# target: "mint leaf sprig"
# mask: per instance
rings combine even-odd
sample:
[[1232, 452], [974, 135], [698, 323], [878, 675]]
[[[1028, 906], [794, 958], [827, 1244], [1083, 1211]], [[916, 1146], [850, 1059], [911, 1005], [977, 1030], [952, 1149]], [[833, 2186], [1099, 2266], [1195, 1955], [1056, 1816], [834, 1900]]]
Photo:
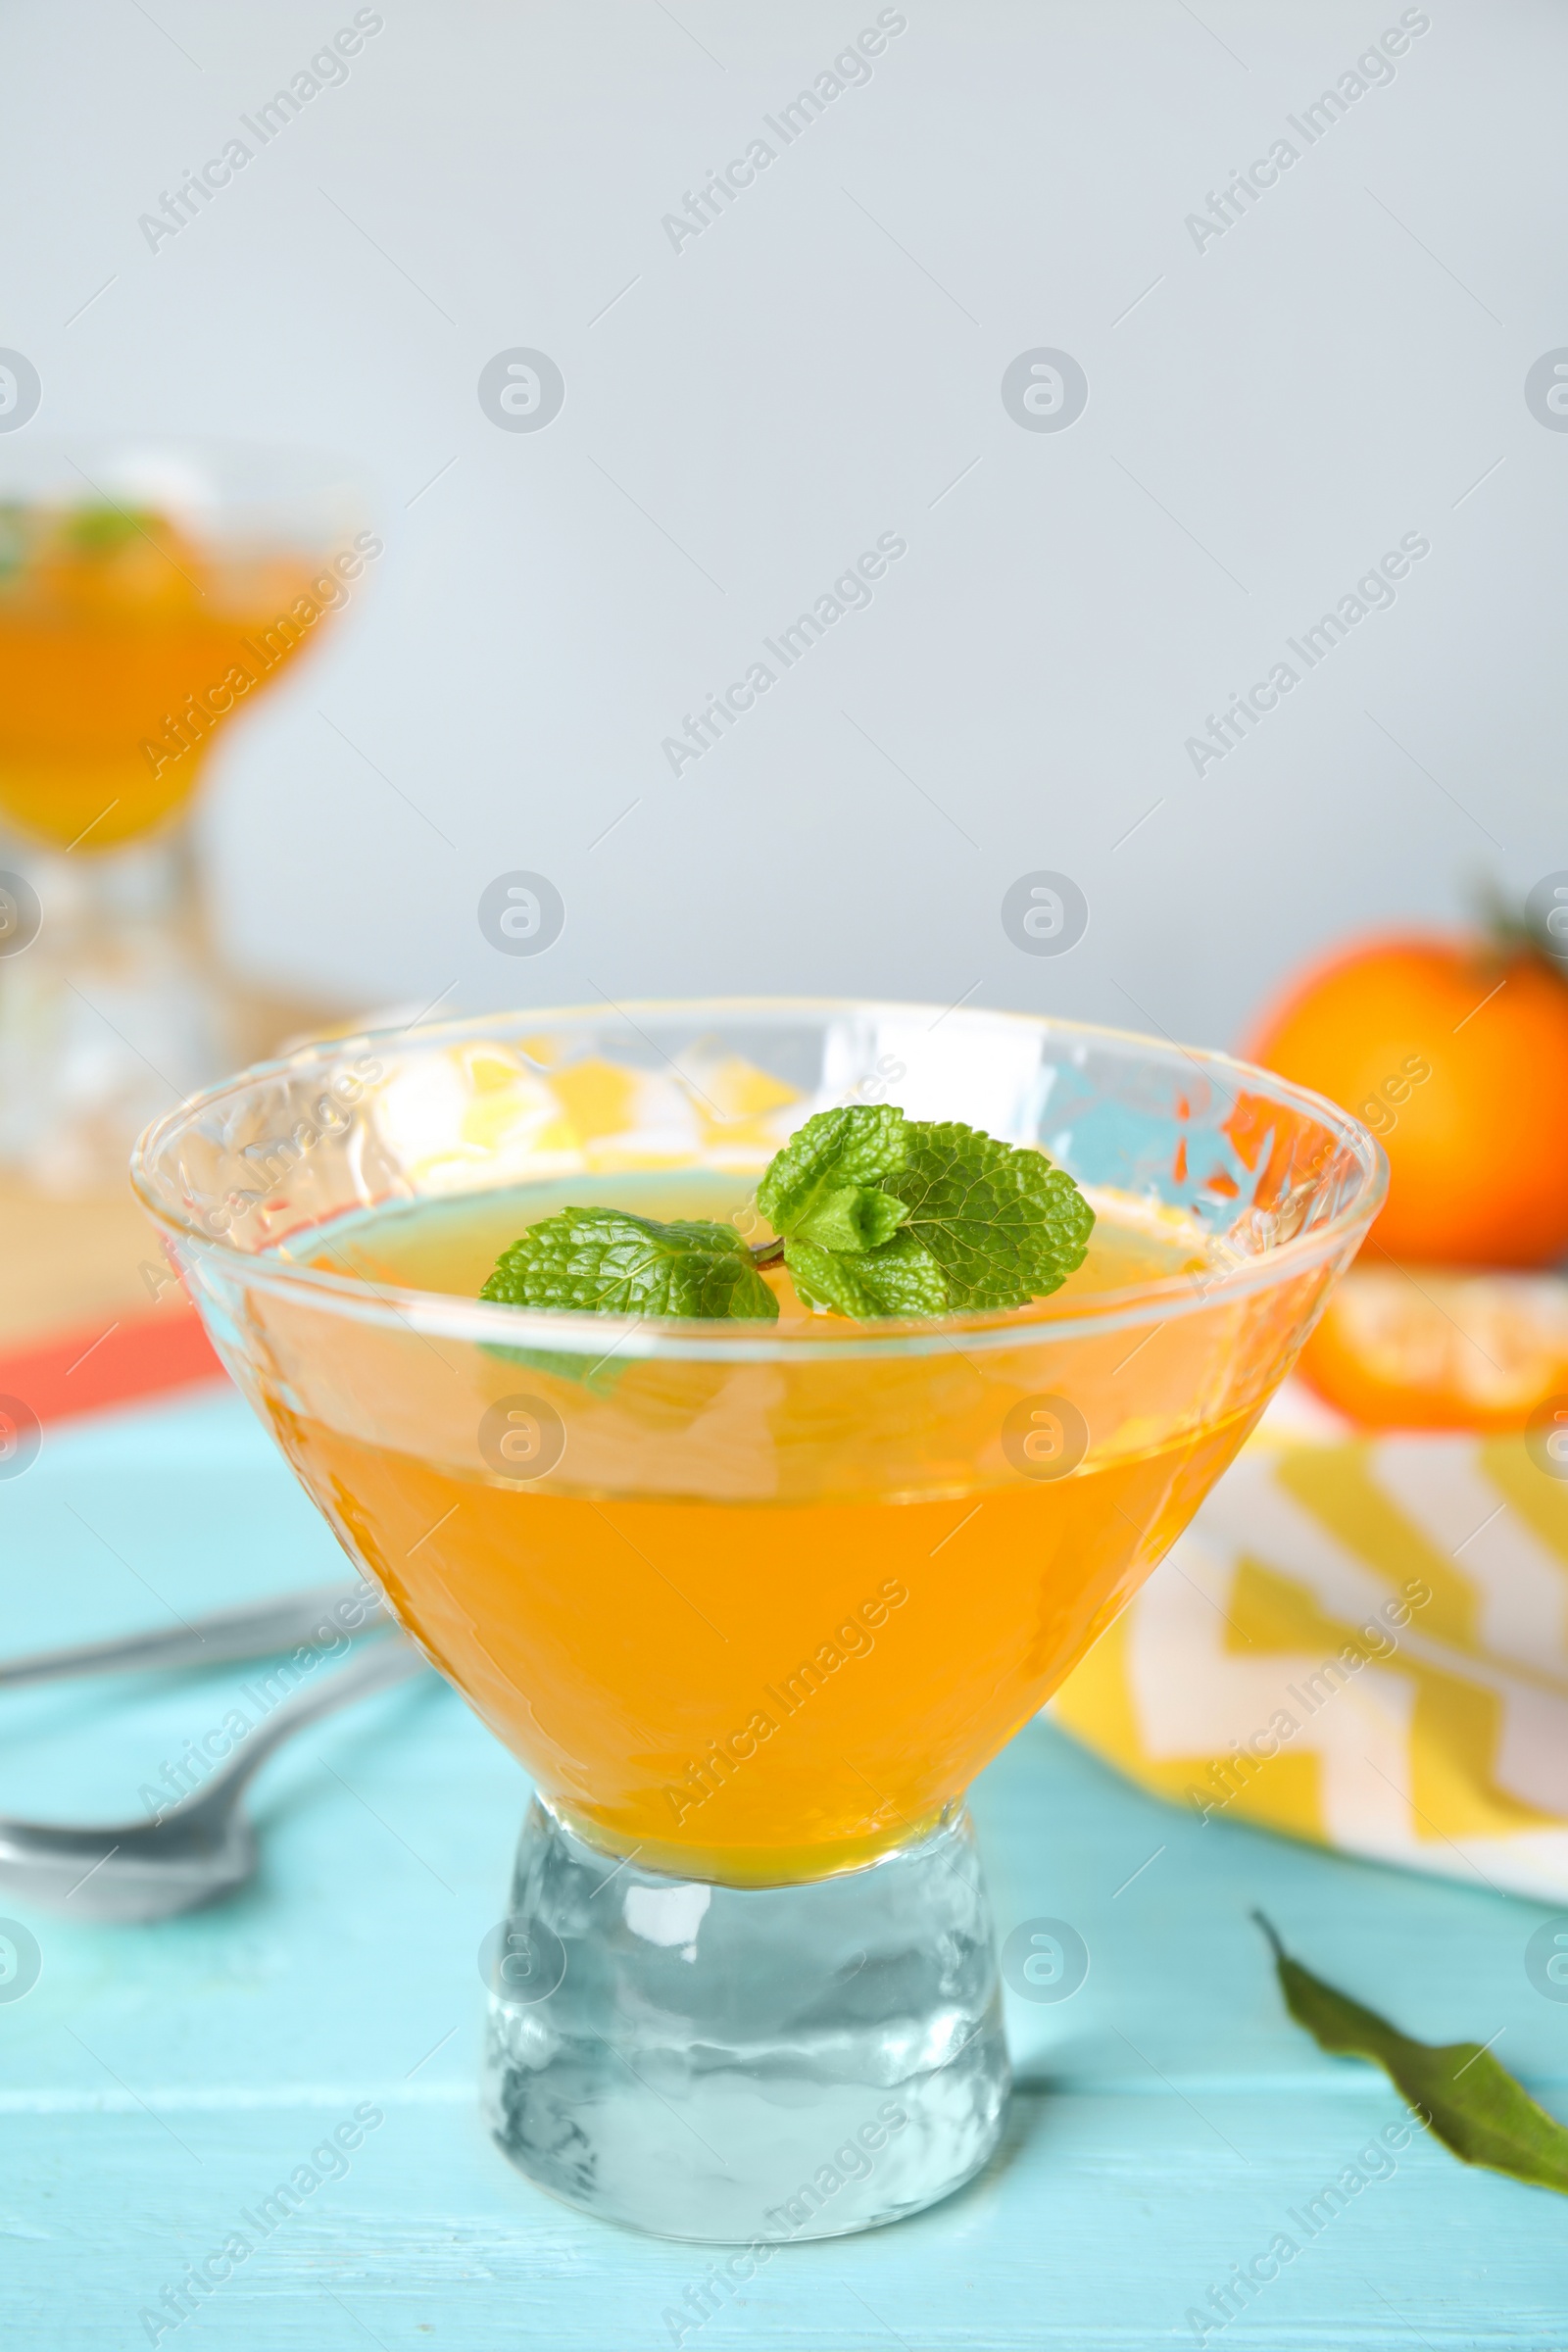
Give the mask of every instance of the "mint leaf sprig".
[[707, 1219], [662, 1223], [607, 1207], [568, 1207], [530, 1228], [502, 1254], [479, 1296], [514, 1305], [564, 1307], [600, 1312], [715, 1319], [728, 1317], [776, 1318], [779, 1305], [735, 1228]]
[[776, 1320], [779, 1302], [758, 1269], [782, 1259], [807, 1304], [854, 1318], [916, 1317], [1014, 1307], [1053, 1293], [1083, 1261], [1095, 1218], [1074, 1181], [1041, 1153], [1008, 1146], [957, 1122], [914, 1122], [892, 1104], [838, 1107], [809, 1117], [770, 1163], [758, 1188], [757, 1206], [778, 1238], [750, 1250], [731, 1225], [710, 1220], [658, 1221], [608, 1208], [567, 1208], [530, 1228], [503, 1253], [479, 1295], [486, 1300], [522, 1306], [710, 1319]]

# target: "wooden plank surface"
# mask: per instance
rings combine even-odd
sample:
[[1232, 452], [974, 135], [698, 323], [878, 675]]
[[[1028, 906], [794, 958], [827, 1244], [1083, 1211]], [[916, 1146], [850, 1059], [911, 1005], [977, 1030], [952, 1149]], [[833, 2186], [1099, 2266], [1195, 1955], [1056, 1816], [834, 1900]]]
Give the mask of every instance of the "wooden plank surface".
[[154, 1228], [127, 1185], [111, 1191], [59, 1199], [16, 1185], [0, 1185], [0, 1352], [34, 1344], [60, 1330], [98, 1322], [101, 1328], [125, 1315], [145, 1315], [172, 1294]]
[[[1219, 1820], [1205, 1826], [1124, 1786], [1047, 1725], [1034, 1725], [984, 1777], [973, 1796], [1001, 1932], [1041, 1915], [1072, 1920], [1093, 1955], [1088, 1982], [1069, 2002], [1008, 2005], [1020, 2088], [1005, 2148], [971, 2190], [912, 2222], [857, 2239], [783, 2249], [760, 2277], [680, 2340], [703, 2351], [1046, 2346], [1123, 2352], [1200, 2340], [1185, 2313], [1286, 2231], [1302, 2249], [1210, 2343], [1235, 2347], [1561, 2347], [1568, 2343], [1568, 2201], [1461, 2167], [1421, 2136], [1311, 2237], [1291, 2221], [1399, 2111], [1381, 2076], [1321, 2054], [1284, 2016], [1250, 1909], [1260, 1902], [1303, 1958], [1426, 2036], [1488, 2038], [1556, 2112], [1568, 2114], [1568, 2009], [1537, 1994], [1523, 1965], [1540, 1907], [1330, 1857]], [[25, 1998], [0, 2003], [0, 2261], [6, 2347], [103, 2352], [152, 2340], [140, 2318], [365, 2101], [385, 2115], [348, 2161], [164, 2342], [285, 2352], [451, 2344], [456, 2352], [631, 2352], [676, 2342], [670, 2312], [713, 2257], [596, 2225], [539, 2195], [493, 2151], [475, 2112], [474, 2078], [482, 2001], [475, 1953], [500, 1905], [526, 1787], [517, 1768], [433, 1679], [321, 1725], [273, 1761], [257, 1789], [265, 1861], [258, 1883], [220, 1910], [147, 1930], [64, 1922], [0, 1898], [38, 1936], [43, 1973]], [[51, 1428], [33, 1467], [0, 1486], [0, 1646], [9, 1652], [332, 1577], [337, 1549], [236, 1397], [215, 1393]], [[139, 1784], [223, 1713], [226, 1676], [17, 1693], [0, 1701], [0, 1810], [26, 1816], [134, 1815]]]

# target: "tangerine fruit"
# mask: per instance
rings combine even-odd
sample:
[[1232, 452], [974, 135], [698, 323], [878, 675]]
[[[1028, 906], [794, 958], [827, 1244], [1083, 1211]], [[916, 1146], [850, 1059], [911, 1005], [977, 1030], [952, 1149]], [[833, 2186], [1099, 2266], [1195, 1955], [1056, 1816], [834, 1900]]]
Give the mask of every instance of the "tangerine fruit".
[[1545, 956], [1528, 946], [1432, 934], [1388, 934], [1352, 945], [1301, 975], [1262, 1016], [1244, 1049], [1246, 1056], [1326, 1096], [1364, 1121], [1382, 1142], [1392, 1167], [1388, 1200], [1373, 1230], [1372, 1245], [1393, 1259], [1467, 1267], [1535, 1268], [1550, 1265], [1568, 1250], [1568, 985]]
[[1338, 1287], [1299, 1360], [1298, 1371], [1318, 1396], [1361, 1426], [1378, 1428], [1521, 1431], [1545, 1402], [1568, 1394], [1568, 1282], [1551, 1275], [1411, 1269], [1381, 1261], [1354, 1266]]

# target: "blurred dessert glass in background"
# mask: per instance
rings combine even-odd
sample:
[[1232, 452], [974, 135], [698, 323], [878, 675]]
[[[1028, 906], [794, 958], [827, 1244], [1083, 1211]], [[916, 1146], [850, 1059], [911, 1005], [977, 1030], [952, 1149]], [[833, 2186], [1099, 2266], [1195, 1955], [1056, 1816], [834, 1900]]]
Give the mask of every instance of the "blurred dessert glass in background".
[[[213, 936], [194, 856], [189, 815], [216, 736], [315, 643], [356, 594], [382, 544], [366, 526], [366, 498], [342, 465], [283, 450], [129, 442], [110, 447], [27, 442], [0, 454], [0, 1177], [58, 1195], [119, 1184], [130, 1144], [146, 1121], [274, 1038], [257, 1034], [256, 1007], [227, 972]], [[301, 1025], [298, 1006], [280, 1012], [279, 1028]]]

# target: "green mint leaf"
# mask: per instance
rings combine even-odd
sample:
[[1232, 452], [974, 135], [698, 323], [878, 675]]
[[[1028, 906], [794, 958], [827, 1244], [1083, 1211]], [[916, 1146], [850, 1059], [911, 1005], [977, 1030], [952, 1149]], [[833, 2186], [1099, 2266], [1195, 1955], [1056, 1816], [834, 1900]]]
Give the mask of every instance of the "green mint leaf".
[[1409, 2103], [1428, 2118], [1431, 2130], [1461, 2161], [1494, 2170], [1526, 2181], [1568, 2194], [1568, 2130], [1541, 2108], [1483, 2043], [1431, 2045], [1409, 2038], [1378, 2015], [1317, 1978], [1288, 1954], [1268, 1920], [1255, 1911], [1253, 1916], [1273, 1946], [1281, 1990], [1292, 2017], [1332, 2053], [1365, 2058], [1381, 2065]]
[[753, 1264], [750, 1252], [733, 1226], [705, 1220], [662, 1223], [604, 1207], [568, 1207], [529, 1228], [502, 1255], [479, 1295], [483, 1299], [521, 1306], [694, 1318], [777, 1318], [777, 1298]]
[[1052, 1293], [1083, 1260], [1095, 1216], [1072, 1180], [1038, 1152], [1014, 1149], [958, 1123], [910, 1122], [895, 1104], [839, 1107], [810, 1117], [772, 1161], [758, 1190], [758, 1207], [787, 1243], [786, 1261], [806, 1301], [857, 1316], [926, 1314], [1016, 1306]]
[[1010, 1147], [957, 1122], [906, 1124], [907, 1157], [897, 1178], [897, 1191], [908, 1209], [901, 1230], [920, 1242], [946, 1279], [948, 1311], [959, 1312], [1017, 1306], [1054, 1292], [1084, 1260], [1095, 1214], [1071, 1178], [1037, 1152]]
[[[1038, 1152], [1012, 1148], [959, 1123], [909, 1122], [896, 1104], [855, 1104], [809, 1117], [769, 1164], [757, 1191], [757, 1206], [783, 1242], [785, 1261], [802, 1301], [858, 1319], [921, 1317], [1021, 1305], [1054, 1291], [1083, 1260], [1095, 1215], [1071, 1179]], [[662, 1223], [608, 1208], [567, 1208], [527, 1230], [502, 1256], [480, 1295], [484, 1299], [527, 1306], [685, 1317], [776, 1319], [778, 1302], [733, 1227], [705, 1220]]]
[[787, 1242], [784, 1260], [798, 1294], [807, 1305], [823, 1305], [858, 1319], [944, 1314], [948, 1307], [947, 1287], [939, 1267], [921, 1245], [902, 1229], [878, 1249], [841, 1254], [802, 1238]]
[[66, 520], [63, 535], [72, 553], [91, 558], [112, 555], [136, 537], [155, 537], [163, 518], [148, 511], [128, 512], [108, 504], [88, 504], [72, 510]]
[[809, 1117], [771, 1161], [759, 1186], [756, 1204], [777, 1234], [787, 1237], [804, 1231], [814, 1210], [847, 1189], [875, 1187], [905, 1166], [906, 1129], [903, 1111], [892, 1104], [836, 1107]]
[[851, 1185], [817, 1194], [808, 1211], [791, 1228], [791, 1237], [810, 1241], [823, 1250], [845, 1252], [859, 1252], [876, 1249], [889, 1240], [907, 1214], [906, 1203], [890, 1193], [860, 1185]]

